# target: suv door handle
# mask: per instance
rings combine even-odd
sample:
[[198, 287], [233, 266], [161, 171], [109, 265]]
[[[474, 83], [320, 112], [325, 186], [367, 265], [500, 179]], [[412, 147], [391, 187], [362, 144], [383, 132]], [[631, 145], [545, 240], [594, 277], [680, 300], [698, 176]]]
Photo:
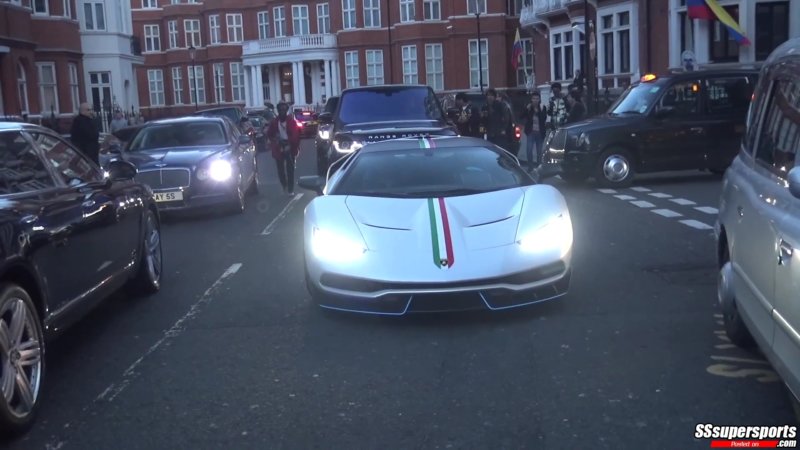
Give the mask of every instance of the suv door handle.
[[779, 254], [778, 261], [779, 265], [785, 265], [791, 260], [793, 253], [793, 247], [789, 243], [782, 239], [781, 238], [779, 246]]

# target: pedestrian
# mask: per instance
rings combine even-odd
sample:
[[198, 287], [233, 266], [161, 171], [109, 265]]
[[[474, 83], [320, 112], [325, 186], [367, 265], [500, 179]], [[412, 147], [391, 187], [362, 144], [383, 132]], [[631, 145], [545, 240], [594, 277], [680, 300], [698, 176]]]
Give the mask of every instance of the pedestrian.
[[300, 139], [301, 130], [293, 115], [288, 114], [289, 108], [288, 104], [282, 102], [277, 105], [278, 115], [271, 123], [267, 132], [267, 139], [271, 141], [271, 153], [276, 162], [279, 179], [285, 193], [293, 196], [294, 190], [294, 176], [296, 160], [299, 153]]
[[486, 104], [482, 109], [482, 116], [485, 122], [487, 140], [496, 145], [504, 149], [508, 150], [511, 144], [509, 130], [513, 129], [513, 123], [510, 110], [504, 102], [498, 99], [497, 91], [493, 88], [486, 90]]
[[456, 124], [460, 135], [465, 136], [483, 138], [482, 133], [480, 131], [480, 125], [481, 118], [480, 113], [469, 101], [468, 96], [464, 93], [458, 93], [455, 99], [455, 103], [458, 110], [458, 115], [456, 120]]
[[119, 130], [128, 126], [128, 121], [124, 117], [122, 111], [117, 110], [114, 114], [114, 118], [111, 123], [111, 132], [113, 133]]
[[[529, 169], [532, 170], [543, 162], [543, 145], [547, 113], [546, 107], [541, 104], [541, 93], [537, 90], [531, 94], [530, 102], [523, 113], [523, 119], [525, 126], [524, 130], [526, 137], [526, 153]], [[534, 158], [534, 147], [536, 152]]]
[[569, 105], [569, 109], [568, 118], [566, 123], [574, 123], [583, 120], [586, 116], [586, 108], [581, 99], [580, 93], [576, 90], [573, 90], [567, 97], [567, 101]]
[[567, 116], [567, 106], [564, 98], [562, 94], [562, 85], [557, 82], [551, 83], [551, 90], [552, 94], [547, 109], [547, 121], [548, 129], [552, 131], [556, 130], [566, 122]]
[[99, 135], [99, 131], [94, 120], [94, 111], [89, 103], [82, 103], [79, 109], [79, 113], [73, 120], [71, 131], [71, 142], [83, 153], [94, 162], [99, 164], [99, 154], [100, 148]]

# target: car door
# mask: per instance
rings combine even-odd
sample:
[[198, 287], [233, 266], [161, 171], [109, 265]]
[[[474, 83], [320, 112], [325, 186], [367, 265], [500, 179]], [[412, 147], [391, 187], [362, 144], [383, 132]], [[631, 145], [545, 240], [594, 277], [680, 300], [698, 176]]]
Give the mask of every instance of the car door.
[[252, 143], [246, 144], [242, 143], [240, 140], [243, 135], [237, 127], [229, 127], [230, 144], [233, 150], [233, 154], [242, 176], [240, 181], [242, 184], [242, 189], [247, 189], [247, 184], [253, 175], [254, 171], [254, 154], [251, 150], [253, 145]]
[[75, 203], [80, 203], [80, 220], [72, 226], [70, 244], [80, 249], [80, 259], [75, 261], [73, 267], [80, 268], [79, 278], [91, 279], [96, 282], [84, 287], [88, 290], [110, 277], [120, 276], [131, 264], [140, 241], [141, 206], [136, 200], [136, 189], [131, 182], [110, 182], [99, 167], [59, 136], [46, 132], [31, 132], [30, 135], [41, 151], [58, 182], [63, 186], [64, 197]]
[[745, 121], [754, 86], [752, 80], [745, 75], [736, 76], [710, 76], [704, 82], [704, 92], [703, 117], [698, 125], [704, 127], [709, 140], [709, 145], [705, 147], [705, 163], [703, 168], [718, 169], [726, 169], [737, 155], [746, 128]]
[[[700, 78], [675, 81], [665, 87], [658, 100], [639, 130], [640, 155], [644, 169], [649, 171], [682, 170], [702, 167], [705, 156], [705, 148], [708, 143], [707, 133], [701, 123]], [[662, 89], [654, 85], [652, 89]]]

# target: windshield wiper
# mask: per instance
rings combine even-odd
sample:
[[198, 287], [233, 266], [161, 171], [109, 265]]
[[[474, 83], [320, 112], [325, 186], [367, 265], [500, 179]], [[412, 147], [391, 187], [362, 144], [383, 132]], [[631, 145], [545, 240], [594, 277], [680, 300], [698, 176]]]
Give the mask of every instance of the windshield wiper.
[[629, 111], [616, 112], [613, 114], [634, 114], [641, 115], [642, 113], [638, 111], [633, 110], [629, 110]]
[[343, 195], [354, 196], [375, 197], [398, 198], [405, 198], [409, 197], [409, 194], [404, 192], [389, 192], [367, 191], [357, 192], [346, 193]]

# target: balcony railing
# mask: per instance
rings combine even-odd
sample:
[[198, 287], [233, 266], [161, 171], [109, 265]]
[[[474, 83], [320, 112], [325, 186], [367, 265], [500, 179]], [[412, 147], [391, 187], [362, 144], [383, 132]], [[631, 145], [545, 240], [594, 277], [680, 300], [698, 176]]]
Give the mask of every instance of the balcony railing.
[[562, 10], [566, 8], [567, 4], [572, 2], [575, 0], [531, 0], [525, 3], [520, 15], [520, 23], [522, 27], [531, 26], [543, 22], [543, 16], [546, 16], [554, 12]]
[[276, 53], [283, 53], [297, 50], [320, 49], [333, 49], [337, 48], [336, 36], [332, 34], [313, 34], [307, 35], [271, 38], [254, 41], [247, 41], [243, 43], [243, 54], [250, 55]]

